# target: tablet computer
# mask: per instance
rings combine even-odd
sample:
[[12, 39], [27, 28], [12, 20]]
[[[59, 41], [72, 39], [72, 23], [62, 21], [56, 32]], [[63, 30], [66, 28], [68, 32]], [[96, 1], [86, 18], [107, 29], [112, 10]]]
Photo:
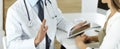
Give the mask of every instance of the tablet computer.
[[68, 38], [73, 38], [82, 34], [86, 31], [90, 29], [90, 23], [86, 23], [82, 25], [81, 26], [81, 27], [77, 29], [73, 29], [71, 30]]

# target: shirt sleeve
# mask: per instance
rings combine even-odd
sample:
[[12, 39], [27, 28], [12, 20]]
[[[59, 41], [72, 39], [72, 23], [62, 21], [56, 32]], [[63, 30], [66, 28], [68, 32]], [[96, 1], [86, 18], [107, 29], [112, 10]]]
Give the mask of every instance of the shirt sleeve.
[[103, 42], [101, 46], [100, 45], [100, 49], [120, 49], [118, 48], [117, 47], [119, 43], [120, 37], [119, 33], [120, 35], [120, 20], [118, 19], [116, 19], [111, 25], [107, 26], [106, 35], [103, 40]]

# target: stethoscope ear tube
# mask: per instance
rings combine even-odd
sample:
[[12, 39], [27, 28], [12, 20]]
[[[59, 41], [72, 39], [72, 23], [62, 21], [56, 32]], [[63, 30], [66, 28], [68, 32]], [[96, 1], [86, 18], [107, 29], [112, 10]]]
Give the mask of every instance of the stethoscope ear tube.
[[[28, 10], [27, 5], [25, 1], [25, 0], [24, 1], [24, 2], [26, 10], [28, 17], [29, 22], [30, 20], [30, 15]], [[45, 1], [45, 6], [47, 6], [47, 4], [46, 0]], [[50, 4], [52, 4], [50, 0], [48, 0]]]
[[26, 2], [25, 1], [25, 0], [24, 1], [24, 2], [26, 10], [28, 17], [29, 22], [30, 21], [30, 17], [29, 13]]
[[30, 15], [28, 10], [27, 5], [25, 1], [25, 0], [24, 1], [24, 3], [26, 11], [28, 16], [28, 20], [29, 20], [27, 25], [29, 26], [27, 27], [32, 27], [33, 23], [32, 25], [32, 22], [30, 18]]
[[[45, 1], [45, 6], [47, 6], [47, 1], [46, 0]], [[50, 0], [48, 0], [49, 3], [52, 4]]]
[[52, 4], [50, 0], [48, 0], [50, 4]]

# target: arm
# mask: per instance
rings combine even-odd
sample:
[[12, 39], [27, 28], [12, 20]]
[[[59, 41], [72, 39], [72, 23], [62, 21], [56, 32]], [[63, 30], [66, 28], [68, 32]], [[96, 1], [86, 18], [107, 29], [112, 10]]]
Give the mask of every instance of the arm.
[[[101, 46], [100, 45], [100, 49], [118, 49], [117, 45], [118, 47], [119, 44], [120, 37], [119, 34], [120, 25], [119, 27], [120, 23], [119, 24], [120, 20], [118, 20], [114, 22], [114, 25], [113, 23], [109, 29], [110, 30], [105, 33], [107, 33], [105, 37]], [[84, 42], [85, 38], [84, 36], [79, 36], [74, 39], [76, 39], [76, 43], [79, 48], [86, 49], [87, 47]]]
[[79, 36], [75, 38], [76, 43], [79, 49], [95, 49], [93, 48], [88, 47], [84, 42], [83, 43], [84, 37], [81, 37]]
[[[21, 28], [20, 24], [16, 18], [17, 15], [16, 14], [14, 10], [10, 9], [8, 10], [8, 13], [7, 13], [7, 20], [6, 20], [6, 35], [8, 35], [6, 37], [7, 38], [7, 49], [28, 49], [29, 48], [29, 49], [36, 49], [34, 45], [34, 38], [30, 38], [30, 39], [23, 40], [21, 38], [23, 32], [22, 32], [22, 28]], [[27, 43], [28, 45], [26, 45]], [[13, 13], [10, 13], [13, 12]], [[14, 14], [13, 14], [14, 13]]]
[[84, 35], [80, 35], [82, 36], [78, 36], [75, 38], [76, 44], [78, 47], [78, 48], [82, 49], [86, 49], [87, 47], [87, 46], [84, 42], [87, 37]]
[[100, 49], [120, 49], [116, 47], [118, 46], [116, 45], [119, 45], [120, 35], [119, 36], [120, 30], [120, 22], [119, 24], [120, 20], [118, 19], [117, 19], [114, 21], [115, 22], [110, 25], [112, 26], [108, 26], [107, 29], [110, 29], [106, 31], [106, 36], [104, 37], [102, 45], [101, 44]]
[[[23, 40], [21, 36], [22, 36], [24, 32], [20, 22], [19, 22], [17, 17], [18, 17], [17, 13], [18, 14], [15, 10], [11, 9], [9, 9], [7, 15], [6, 27], [6, 31], [7, 37], [6, 35], [7, 39], [7, 49], [36, 49], [35, 45], [36, 47], [43, 39], [46, 33], [48, 27], [46, 26], [44, 26], [46, 21], [44, 20], [43, 19], [43, 24], [42, 24], [40, 29], [36, 37], [28, 38], [24, 39]], [[11, 13], [12, 12], [14, 13]]]

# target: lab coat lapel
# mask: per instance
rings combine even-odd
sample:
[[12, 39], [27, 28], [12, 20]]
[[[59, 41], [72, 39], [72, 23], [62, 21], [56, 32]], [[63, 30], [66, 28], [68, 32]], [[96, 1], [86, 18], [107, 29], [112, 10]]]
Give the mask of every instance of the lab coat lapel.
[[[52, 19], [52, 17], [54, 17], [54, 14], [53, 11], [52, 11], [53, 9], [51, 8], [51, 4], [50, 5], [48, 1], [45, 2], [47, 3], [47, 6], [44, 5], [44, 17], [46, 19], [46, 25], [48, 25], [48, 31], [47, 31], [47, 34], [48, 34], [49, 38], [52, 40], [54, 39], [55, 32], [52, 31], [56, 31], [56, 29], [52, 29], [57, 26], [55, 25], [54, 24], [56, 20]], [[53, 27], [53, 28], [52, 28]]]
[[29, 13], [31, 18], [35, 18], [37, 21], [37, 22], [41, 24], [41, 20], [40, 22], [37, 12], [36, 13], [32, 6], [28, 3], [27, 5]]
[[[37, 13], [34, 11], [33, 7], [29, 4], [27, 4], [29, 13], [30, 14], [30, 18], [35, 19], [34, 21], [36, 21], [37, 25], [38, 23], [40, 27], [41, 22], [39, 18]], [[49, 10], [48, 12], [45, 5], [44, 6], [44, 17], [47, 21], [46, 22], [46, 26], [47, 24], [50, 28], [51, 25], [50, 24], [51, 19], [53, 21], [51, 18], [52, 17], [48, 14]], [[55, 33], [53, 31], [51, 34], [51, 31], [48, 31], [47, 33], [50, 39], [53, 40], [54, 36]], [[55, 15], [51, 12], [50, 12], [52, 16]], [[50, 7], [48, 6], [52, 6], [48, 4], [47, 6]], [[51, 8], [50, 10], [52, 10]], [[50, 29], [49, 27], [48, 29]], [[49, 8], [48, 7], [48, 9], [49, 9]], [[49, 20], [50, 20], [50, 21], [49, 22]]]
[[[28, 21], [27, 25], [31, 20], [32, 26], [33, 28], [34, 26], [35, 30], [31, 31], [31, 33], [28, 31], [29, 32], [25, 32], [30, 36], [33, 37], [31, 36], [35, 36], [31, 34], [34, 33], [34, 31], [36, 35], [38, 31], [39, 31], [41, 22], [38, 17], [38, 15], [34, 10], [32, 6], [30, 4], [28, 0], [26, 0], [26, 2], [27, 8], [29, 13], [30, 21]], [[26, 3], [23, 2], [23, 6], [26, 6], [24, 4]], [[24, 7], [24, 9], [26, 13], [26, 9]], [[36, 28], [35, 25], [39, 27]]]

